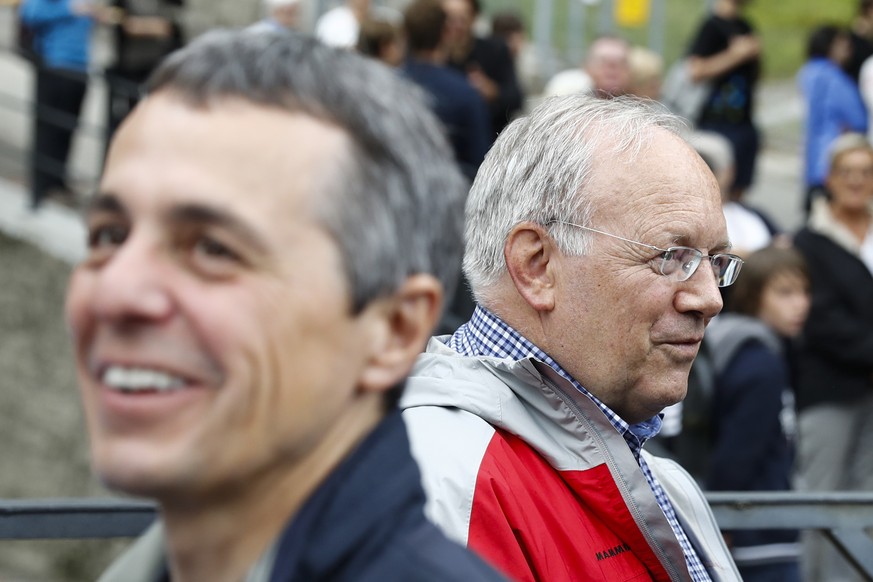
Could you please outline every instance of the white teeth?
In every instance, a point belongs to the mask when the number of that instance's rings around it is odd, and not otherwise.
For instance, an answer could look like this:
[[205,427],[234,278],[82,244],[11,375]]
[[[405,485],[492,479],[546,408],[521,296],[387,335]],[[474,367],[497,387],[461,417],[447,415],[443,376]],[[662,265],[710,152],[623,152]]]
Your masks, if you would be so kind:
[[131,392],[148,390],[167,391],[181,388],[186,383],[183,379],[157,370],[142,368],[129,368],[118,366],[109,366],[105,371],[102,378],[103,383],[111,388],[127,392]]

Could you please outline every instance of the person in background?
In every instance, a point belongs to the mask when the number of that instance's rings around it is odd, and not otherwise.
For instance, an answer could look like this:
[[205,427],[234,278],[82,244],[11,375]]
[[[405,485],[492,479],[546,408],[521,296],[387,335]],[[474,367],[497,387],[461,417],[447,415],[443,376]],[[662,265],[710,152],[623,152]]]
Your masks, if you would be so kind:
[[545,85],[543,92],[543,98],[557,97],[576,94],[586,94],[592,92],[594,86],[590,75],[581,68],[577,67],[560,71],[552,76]]
[[[829,152],[829,169],[825,184],[830,198],[818,197],[813,202],[808,222],[794,237],[795,245],[804,256],[809,267],[812,295],[812,305],[799,350],[797,382],[799,488],[809,491],[873,491],[873,299],[873,150],[863,135],[848,133],[836,139]],[[804,577],[808,580],[849,580],[848,567],[835,550],[820,534],[808,534],[803,558]]]
[[95,19],[102,15],[101,7],[90,2],[73,0],[24,0],[19,7],[19,18],[33,31],[36,62],[32,140],[32,153],[30,161],[30,207],[35,210],[47,199],[51,197],[68,204],[74,203],[75,195],[67,180],[68,162],[72,141],[87,88],[87,71],[90,60],[90,37]]
[[403,75],[425,90],[431,98],[430,104],[445,128],[457,160],[464,174],[471,180],[489,148],[491,132],[486,105],[479,94],[458,71],[446,65],[449,31],[447,21],[447,14],[439,0],[415,0],[407,6],[404,15],[404,26],[408,47],[408,58],[402,68]]
[[110,5],[115,11],[116,17],[111,26],[114,40],[115,60],[105,73],[108,88],[105,142],[107,149],[112,136],[120,124],[138,102],[141,96],[141,86],[155,67],[166,55],[182,46],[181,14],[184,9],[184,0],[112,0]]
[[299,30],[301,23],[301,10],[302,12],[301,0],[263,0],[264,16],[260,21],[250,26],[250,28],[258,32],[283,31],[290,31]]
[[[793,359],[793,340],[801,332],[810,308],[810,281],[803,256],[793,248],[767,247],[750,254],[745,260],[742,276],[732,288],[727,311],[714,319],[707,330],[705,340],[712,358],[716,377],[710,425],[712,444],[706,480],[707,489],[715,491],[786,491],[791,489],[794,476],[794,440],[796,432],[792,370]],[[800,582],[800,554],[799,531],[777,529],[773,530],[742,530],[726,532],[734,559],[745,582]]]
[[317,21],[315,27],[315,37],[329,46],[340,48],[355,48],[358,42],[361,24],[370,17],[371,0],[345,0],[342,4],[324,13]]
[[628,93],[631,86],[631,74],[629,58],[631,45],[621,37],[606,35],[599,37],[592,42],[588,50],[584,63],[584,70],[590,77],[592,81],[594,94],[599,97],[610,98]]
[[509,49],[503,41],[496,37],[485,38],[475,34],[474,25],[481,12],[480,0],[443,0],[443,6],[448,16],[447,32],[448,64],[466,76],[468,80],[484,100],[489,108],[492,137],[489,141],[489,146],[493,139],[522,109],[524,96],[516,74],[515,64]]
[[499,39],[506,44],[514,63],[517,63],[526,44],[526,34],[523,20],[517,11],[509,10],[495,13],[492,17],[491,26],[491,36]]
[[850,44],[850,55],[844,65],[844,70],[856,83],[860,84],[861,68],[866,60],[873,55],[873,0],[859,0],[855,16],[852,21],[849,34]]
[[629,93],[641,98],[656,100],[660,98],[664,69],[663,58],[657,53],[645,47],[636,45],[631,47],[628,57],[628,64],[630,75]]
[[357,48],[359,53],[376,59],[392,67],[399,67],[403,62],[406,52],[406,41],[402,28],[392,22],[385,20],[371,20],[364,21],[361,27]]
[[733,200],[730,191],[735,170],[732,147],[729,141],[720,134],[706,131],[695,131],[687,139],[710,168],[718,181],[722,196],[722,207],[734,253],[743,257],[772,244],[783,246],[789,242],[778,226],[766,213],[741,201]]
[[425,518],[423,486],[396,403],[407,373],[437,321],[444,293],[452,293],[461,251],[462,207],[466,187],[435,119],[411,86],[385,67],[349,51],[332,49],[304,35],[245,31],[210,32],[167,58],[148,81],[148,95],[123,123],[113,140],[100,186],[87,212],[88,254],[72,273],[65,305],[96,473],[110,489],[157,500],[160,518],[105,574],[101,582],[289,582],[348,582],[364,580],[496,581],[501,577],[475,556],[449,541]]
[[808,59],[797,75],[798,83],[806,105],[805,150],[804,170],[806,191],[804,210],[808,216],[814,198],[826,195],[824,184],[828,173],[828,149],[835,138],[846,132],[867,132],[868,115],[858,87],[842,69],[851,53],[848,32],[833,26],[822,26],[814,30],[810,36],[807,49]]
[[553,97],[584,93],[591,93],[600,98],[610,98],[628,93],[631,89],[630,46],[624,39],[610,34],[596,38],[589,47],[581,67],[573,68],[558,72],[548,80],[544,89],[544,97]]
[[760,144],[759,132],[753,121],[754,96],[760,73],[761,43],[751,24],[742,14],[749,0],[715,0],[712,6],[712,13],[705,19],[691,44],[688,54],[688,62],[692,79],[696,82],[709,81],[713,84],[712,91],[698,118],[692,120],[697,129],[717,132],[728,139],[732,145],[735,164],[734,180],[730,188],[731,199],[738,201],[753,183],[756,162]]
[[647,102],[632,98],[603,99],[579,94],[545,100],[527,116],[515,120],[501,133],[477,174],[467,201],[464,270],[478,304],[472,317],[452,335],[433,338],[410,376],[401,406],[429,498],[428,514],[451,538],[465,543],[515,580],[737,580],[739,576],[705,500],[692,478],[675,463],[645,453],[642,446],[661,429],[660,411],[685,397],[689,373],[709,321],[722,309],[719,287],[733,284],[742,261],[730,253],[718,187],[710,171],[678,133],[680,120]]

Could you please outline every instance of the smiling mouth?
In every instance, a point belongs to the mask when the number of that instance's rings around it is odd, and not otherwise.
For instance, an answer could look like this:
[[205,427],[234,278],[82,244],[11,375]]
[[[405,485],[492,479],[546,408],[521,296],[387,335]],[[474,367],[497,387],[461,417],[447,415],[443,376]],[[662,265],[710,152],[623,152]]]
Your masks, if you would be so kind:
[[99,375],[99,379],[102,384],[111,390],[127,394],[154,393],[168,393],[180,390],[188,385],[188,381],[181,377],[153,368],[129,366],[109,365]]

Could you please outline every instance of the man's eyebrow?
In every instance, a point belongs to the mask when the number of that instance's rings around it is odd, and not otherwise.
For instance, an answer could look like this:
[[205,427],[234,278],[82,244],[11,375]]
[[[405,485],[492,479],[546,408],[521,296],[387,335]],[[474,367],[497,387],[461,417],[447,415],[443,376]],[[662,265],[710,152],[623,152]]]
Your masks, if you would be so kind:
[[[727,240],[722,240],[708,250],[710,255],[728,252],[731,250],[732,246],[731,242]],[[687,236],[683,235],[678,235],[673,238],[673,245],[694,247]]]
[[259,251],[266,252],[268,246],[261,235],[249,225],[233,215],[219,208],[202,204],[184,204],[171,209],[168,215],[171,222],[216,226],[228,230],[254,247]]
[[728,252],[732,249],[732,245],[731,241],[727,240],[723,240],[708,250],[710,255],[725,253]]
[[123,204],[114,194],[102,192],[98,192],[90,201],[84,209],[83,213],[86,217],[96,213],[102,212],[127,215],[127,210]]

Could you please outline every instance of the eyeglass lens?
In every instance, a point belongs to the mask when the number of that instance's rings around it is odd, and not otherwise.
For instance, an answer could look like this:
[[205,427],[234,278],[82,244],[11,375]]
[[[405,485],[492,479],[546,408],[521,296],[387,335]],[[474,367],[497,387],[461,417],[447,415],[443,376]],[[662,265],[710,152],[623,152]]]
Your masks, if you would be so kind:
[[[676,281],[684,281],[690,278],[696,270],[703,258],[703,254],[699,250],[685,247],[673,247],[664,252],[661,268],[662,274],[673,277]],[[728,286],[734,282],[738,274],[741,262],[729,255],[708,256],[716,277],[718,287]]]

